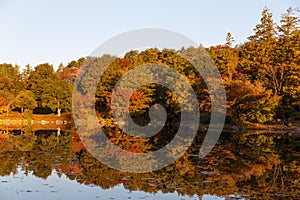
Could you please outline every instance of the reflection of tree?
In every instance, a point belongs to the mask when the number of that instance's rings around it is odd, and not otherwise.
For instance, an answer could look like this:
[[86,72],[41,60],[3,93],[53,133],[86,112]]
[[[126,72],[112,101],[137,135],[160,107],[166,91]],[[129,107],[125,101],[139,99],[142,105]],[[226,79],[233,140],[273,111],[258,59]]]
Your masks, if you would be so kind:
[[[11,171],[15,173],[19,165],[25,172],[25,174],[32,172],[36,177],[46,178],[51,175],[52,171],[56,166],[58,169],[65,164],[69,162],[69,159],[75,156],[71,148],[72,135],[68,134],[58,138],[55,133],[49,132],[37,134],[32,132],[31,133],[29,128],[28,130],[25,130],[24,134],[19,134],[15,135],[11,134],[9,138],[5,140],[3,144],[0,149],[1,154],[0,157],[1,164],[0,169],[1,175],[4,174],[8,175]],[[1,161],[3,158],[3,162]]]
[[20,135],[12,136],[9,138],[13,144],[14,144],[16,148],[22,152],[24,151],[27,152],[31,150],[35,144],[36,142],[37,137],[34,133],[30,132],[25,132],[24,134]]
[[57,137],[55,132],[54,132],[49,136],[43,136],[39,137],[37,142],[38,146],[36,146],[33,150],[30,155],[31,160],[36,158],[36,161],[31,164],[31,169],[35,175],[35,173],[36,173],[38,177],[42,177],[45,178],[51,174],[53,167],[51,166],[54,166],[62,164],[68,162],[68,160],[71,156],[72,153],[71,148],[71,136]]
[[[299,198],[300,194],[299,190],[300,170],[300,161],[292,155],[299,149],[299,139],[275,135],[264,134],[256,135],[247,134],[231,136],[223,135],[219,142],[208,156],[202,159],[197,158],[200,146],[195,144],[190,148],[189,152],[172,164],[163,169],[149,173],[139,174],[123,173],[105,166],[85,150],[78,137],[71,133],[63,132],[60,137],[51,132],[27,133],[13,136],[4,140],[0,150],[0,175],[8,175],[17,172],[18,165],[27,174],[31,172],[38,177],[47,178],[55,169],[59,175],[65,174],[70,179],[88,185],[92,184],[105,189],[110,188],[122,183],[125,188],[131,191],[138,190],[153,193],[160,191],[164,193],[172,193],[176,191],[179,195],[196,196],[200,197],[205,194],[214,194],[220,196],[227,196],[231,194],[251,195],[245,198],[272,199],[277,195],[281,197]],[[31,147],[27,149],[21,143],[30,141],[35,141],[30,143]]]
[[[276,147],[277,142],[272,136],[266,135],[260,135],[256,136],[249,136],[246,138],[239,137],[239,151],[235,151],[235,147],[233,142],[229,140],[225,143],[215,147],[214,151],[207,158],[200,160],[194,156],[187,154],[173,164],[161,170],[155,172],[144,174],[135,174],[121,173],[102,165],[88,153],[81,154],[80,161],[86,171],[86,175],[85,183],[99,185],[104,188],[111,187],[118,183],[123,183],[124,187],[130,190],[142,190],[148,192],[154,192],[161,191],[164,193],[177,191],[179,194],[192,196],[195,195],[201,196],[207,193],[226,196],[230,194],[251,194],[255,198],[272,198],[273,194],[282,195],[290,195],[299,196],[299,189],[293,189],[291,182],[296,181],[298,176],[292,177],[290,176],[299,170],[299,162],[293,161],[291,165],[282,160]],[[107,176],[103,177],[104,173]]]
[[16,174],[17,172],[17,163],[20,158],[23,155],[20,152],[16,153],[2,152],[0,155],[0,163],[1,161],[0,170],[0,175],[2,176],[6,176],[11,174]]
[[[294,196],[299,196],[299,187],[295,191],[296,185],[291,182],[299,181],[299,173],[296,175],[290,167],[291,163],[298,171],[300,167],[299,161],[291,160],[287,159],[282,151],[290,148],[285,144],[277,145],[285,139],[281,136],[277,136],[273,134],[269,135],[268,134],[252,135],[244,137],[239,137],[239,146],[242,146],[238,154],[239,158],[239,164],[240,168],[238,171],[242,174],[239,178],[239,184],[243,186],[243,188],[250,188],[252,185],[253,193],[257,194],[259,198],[270,198],[274,195],[287,194]],[[254,183],[260,186],[258,187],[253,187]],[[269,193],[269,197],[265,195]]]

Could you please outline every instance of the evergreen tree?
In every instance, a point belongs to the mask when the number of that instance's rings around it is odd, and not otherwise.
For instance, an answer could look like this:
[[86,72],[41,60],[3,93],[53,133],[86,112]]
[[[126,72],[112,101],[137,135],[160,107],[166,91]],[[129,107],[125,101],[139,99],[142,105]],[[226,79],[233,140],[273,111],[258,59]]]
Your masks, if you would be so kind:
[[226,43],[223,45],[219,45],[212,47],[210,47],[209,52],[211,56],[219,70],[222,76],[226,81],[231,82],[238,66],[239,62],[239,49],[236,47],[232,47],[234,40],[230,32],[227,35],[226,39]]
[[280,20],[281,24],[277,27],[278,31],[278,39],[276,51],[276,62],[282,71],[282,93],[283,97],[282,108],[280,109],[280,113],[286,113],[287,117],[292,116],[296,114],[299,118],[300,84],[300,65],[299,61],[300,51],[299,47],[300,45],[300,32],[298,24],[298,18],[293,15],[293,9],[289,8],[286,13],[282,15]]
[[284,70],[278,66],[275,62],[274,57],[276,54],[276,33],[275,24],[272,18],[272,13],[270,13],[269,9],[265,8],[262,13],[261,23],[256,25],[254,29],[255,34],[249,37],[249,41],[242,45],[240,54],[241,58],[241,65],[240,69],[243,73],[247,74],[251,81],[258,80],[263,83],[264,87],[268,89],[272,89],[273,92],[277,94],[281,92],[282,88],[282,82],[284,74]]

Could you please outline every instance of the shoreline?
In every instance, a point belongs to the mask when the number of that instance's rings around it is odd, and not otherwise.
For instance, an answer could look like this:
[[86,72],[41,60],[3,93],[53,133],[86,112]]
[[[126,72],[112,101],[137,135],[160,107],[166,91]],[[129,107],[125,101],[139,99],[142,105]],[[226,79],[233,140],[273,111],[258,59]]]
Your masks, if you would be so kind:
[[[12,114],[8,116],[4,115],[0,115],[0,128],[3,127],[22,128],[26,126],[31,125],[35,127],[45,128],[49,127],[69,127],[74,125],[74,122],[72,118],[72,114],[68,113],[64,113],[59,117],[54,114],[33,114],[30,119],[25,119],[23,115],[17,114]],[[249,131],[265,131],[280,132],[280,131],[300,133],[300,121],[294,121],[287,126],[283,124],[275,124],[269,125],[254,123],[247,122],[242,125],[233,125],[229,123],[224,124],[223,129],[224,132],[229,132],[231,133]],[[200,132],[206,132],[208,128],[209,124],[200,124],[199,128]]]

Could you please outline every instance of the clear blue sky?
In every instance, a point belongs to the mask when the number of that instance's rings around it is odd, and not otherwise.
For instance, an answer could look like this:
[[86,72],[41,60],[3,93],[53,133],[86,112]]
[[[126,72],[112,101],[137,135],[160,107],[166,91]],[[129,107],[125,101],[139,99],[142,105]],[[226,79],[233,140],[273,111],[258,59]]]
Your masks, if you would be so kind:
[[36,0],[0,0],[0,63],[5,63],[19,64],[22,68],[27,64],[34,66],[40,63],[50,62],[56,69],[60,62],[66,64],[72,60],[89,55],[96,47],[106,40],[120,33],[140,28],[160,28],[169,29],[183,34],[207,47],[213,45],[224,43],[227,32],[231,32],[237,43],[243,42],[253,33],[253,29],[260,19],[262,10],[265,6],[269,7],[274,16],[274,21],[279,22],[280,14],[284,13],[288,7],[300,7],[300,0],[250,0],[246,1],[238,0],[191,0],[187,1],[165,0],[118,0],[93,1],[59,0],[40,1]]

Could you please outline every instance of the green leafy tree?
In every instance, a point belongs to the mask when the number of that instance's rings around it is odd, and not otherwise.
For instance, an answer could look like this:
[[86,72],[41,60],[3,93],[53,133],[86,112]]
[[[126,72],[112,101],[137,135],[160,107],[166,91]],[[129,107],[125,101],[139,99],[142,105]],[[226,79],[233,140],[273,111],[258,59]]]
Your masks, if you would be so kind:
[[58,80],[58,78],[54,72],[53,67],[53,66],[47,63],[43,64],[41,64],[35,67],[34,71],[31,71],[29,78],[29,83],[28,88],[33,92],[38,103],[38,106],[41,106],[42,98],[43,94],[44,96],[45,91],[50,91],[52,86],[51,83],[56,80]]
[[61,114],[62,110],[66,111],[70,111],[72,107],[71,98],[72,100],[72,86],[65,81],[63,80],[56,80],[48,84],[48,88],[44,88],[44,90],[41,96],[41,102],[43,107],[47,107],[51,109],[53,112],[57,112],[57,116],[61,116]]
[[58,116],[62,115],[61,114],[62,110],[67,111],[71,110],[72,86],[64,80],[60,80],[57,76],[53,69],[52,65],[46,64],[41,64],[34,68],[36,69],[30,73],[29,80],[29,89],[34,93],[36,101],[37,101],[40,108],[50,108],[53,112],[57,112]]
[[20,91],[23,89],[23,82],[21,76],[19,72],[19,67],[18,65],[12,66],[11,64],[7,64],[3,63],[5,64],[0,64],[0,113],[5,112],[8,114],[11,109],[11,106],[13,102],[15,97],[18,93]]
[[5,64],[0,64],[0,90],[5,90],[10,92],[14,95],[15,95],[20,91],[23,89],[23,84],[21,75],[19,71],[19,67],[18,65],[12,66],[11,64],[7,64],[3,63]]
[[22,108],[21,109],[22,114],[24,111],[25,110],[30,111],[35,110],[33,109],[37,107],[37,101],[36,103],[34,93],[28,90],[26,90],[19,92],[19,93],[15,99],[14,102],[14,107]]

